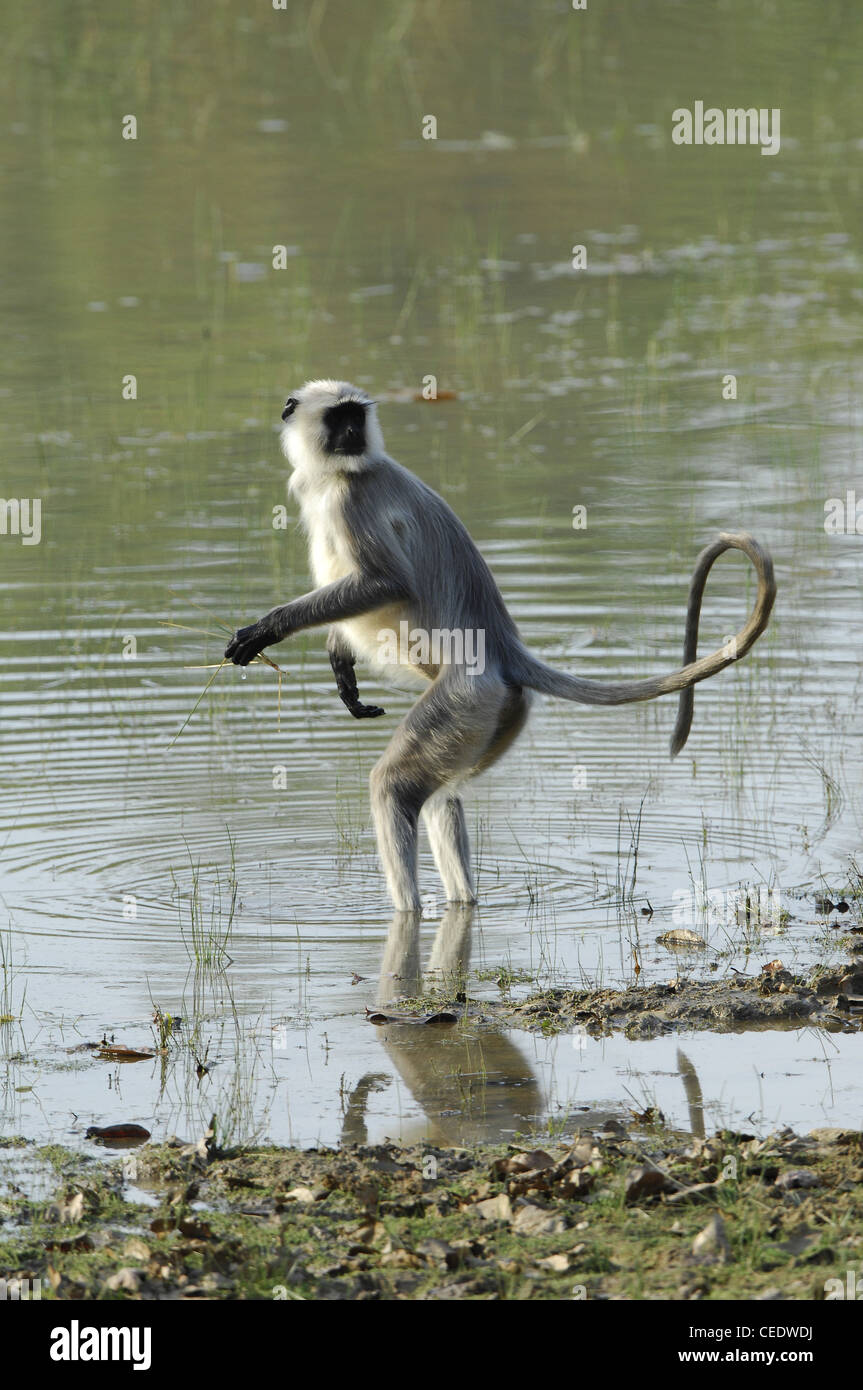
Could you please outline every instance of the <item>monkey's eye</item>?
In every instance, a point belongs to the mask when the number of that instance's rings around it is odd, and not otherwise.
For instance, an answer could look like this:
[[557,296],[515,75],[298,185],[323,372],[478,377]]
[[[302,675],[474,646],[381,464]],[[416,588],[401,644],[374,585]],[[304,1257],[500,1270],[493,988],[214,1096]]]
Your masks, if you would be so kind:
[[289,397],[282,412],[281,417],[283,421],[287,420],[294,412],[299,402],[295,397]]

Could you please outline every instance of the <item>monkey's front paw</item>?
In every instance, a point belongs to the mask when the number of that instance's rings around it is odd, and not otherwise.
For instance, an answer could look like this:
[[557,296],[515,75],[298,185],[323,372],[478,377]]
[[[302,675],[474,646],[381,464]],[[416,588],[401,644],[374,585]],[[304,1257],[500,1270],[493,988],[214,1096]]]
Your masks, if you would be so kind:
[[375,718],[385,714],[385,710],[381,707],[366,705],[359,701],[349,706],[350,712],[352,716],[358,719],[369,718]]
[[241,666],[247,666],[269,644],[256,623],[237,631],[228,644],[225,650],[225,658]]

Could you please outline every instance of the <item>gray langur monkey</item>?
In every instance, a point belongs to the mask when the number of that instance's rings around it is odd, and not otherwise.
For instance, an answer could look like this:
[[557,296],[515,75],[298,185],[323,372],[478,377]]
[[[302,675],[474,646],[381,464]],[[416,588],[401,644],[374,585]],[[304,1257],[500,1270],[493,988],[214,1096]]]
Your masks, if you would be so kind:
[[[690,586],[682,668],[667,675],[617,684],[567,675],[544,664],[525,647],[488,566],[460,520],[441,497],[386,454],[374,402],[362,391],[342,381],[313,380],[286,401],[281,448],[293,469],[289,487],[299,503],[316,587],[236,632],[224,655],[243,667],[267,647],[311,626],[329,625],[328,650],[342,700],[356,717],[377,717],[383,710],[360,703],[353,666],[361,656],[383,673],[407,675],[424,688],[370,774],[371,800],[380,856],[393,902],[397,910],[418,911],[417,830],[421,811],[448,901],[474,902],[475,891],[460,783],[494,764],[525,726],[532,690],[591,705],[617,705],[682,691],[671,747],[672,757],[685,745],[693,714],[693,686],[742,658],[767,626],[775,595],[772,560],[766,550],[748,534],[722,534],[698,556]],[[712,654],[696,660],[699,615],[706,578],[715,560],[728,549],[743,550],[755,567],[759,587],[753,612],[738,635]],[[472,669],[457,652],[418,661],[404,637],[415,632],[484,633],[484,667]],[[402,635],[396,646],[381,643],[380,632]]]

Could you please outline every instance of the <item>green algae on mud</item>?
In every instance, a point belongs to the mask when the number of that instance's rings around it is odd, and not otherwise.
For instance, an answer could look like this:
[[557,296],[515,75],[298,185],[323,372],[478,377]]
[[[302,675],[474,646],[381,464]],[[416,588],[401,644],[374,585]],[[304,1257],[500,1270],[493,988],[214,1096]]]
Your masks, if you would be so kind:
[[539,1300],[824,1298],[835,1280],[861,1269],[860,1227],[863,1216],[863,1134],[849,1130],[817,1130],[803,1138],[786,1129],[762,1139],[728,1130],[703,1140],[644,1123],[637,1134],[614,1121],[565,1145],[513,1145],[471,1150],[432,1147],[356,1146],[339,1151],[265,1148],[219,1152],[210,1141],[145,1148],[123,1163],[102,1164],[53,1149],[46,1156],[57,1180],[51,1199],[37,1202],[10,1191],[0,1202],[0,1278],[40,1281],[48,1299]]

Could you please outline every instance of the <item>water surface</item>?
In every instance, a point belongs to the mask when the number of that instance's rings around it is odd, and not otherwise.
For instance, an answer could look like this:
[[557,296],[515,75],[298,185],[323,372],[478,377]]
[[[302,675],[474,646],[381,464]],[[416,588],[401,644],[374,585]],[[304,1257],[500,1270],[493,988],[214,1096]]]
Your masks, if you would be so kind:
[[[776,888],[792,917],[780,935],[700,922],[713,949],[686,968],[753,969],[775,956],[800,967],[835,953],[832,934],[797,889],[845,886],[861,830],[861,537],[824,533],[824,501],[854,487],[859,471],[861,348],[860,13],[845,4],[653,4],[576,13],[562,3],[313,3],[282,12],[224,4],[139,4],[133,17],[100,2],[55,2],[8,18],[2,90],[2,308],[7,331],[1,386],[2,495],[42,498],[42,543],[0,536],[2,755],[0,898],[14,1025],[2,1025],[4,1130],[79,1141],[87,1125],[125,1119],[186,1133],[218,1111],[237,1134],[336,1143],[347,1121],[394,1135],[427,1124],[463,1139],[571,1117],[580,1104],[618,1114],[644,1081],[668,1114],[688,1122],[673,1041],[438,1040],[444,1074],[483,1071],[474,1048],[495,1049],[506,1096],[489,1121],[413,1075],[410,1064],[369,1023],[390,917],[370,830],[366,777],[409,698],[360,681],[388,718],[357,725],[336,698],[320,632],[274,652],[287,671],[279,710],[272,671],[224,671],[173,744],[224,645],[223,632],[309,586],[303,539],[295,525],[273,529],[273,508],[287,500],[276,431],[283,397],[308,376],[344,376],[375,392],[389,451],[445,495],[475,535],[528,642],[549,661],[593,677],[640,676],[678,664],[688,575],[698,549],[720,529],[749,528],[772,548],[781,592],[769,632],[746,661],[700,689],[687,752],[668,763],[674,701],[610,711],[542,701],[520,743],[468,796],[482,899],[469,968],[615,985],[676,974],[680,962],[656,943],[686,890]],[[861,1124],[856,1039],[803,1034],[685,1040],[715,1115]],[[673,147],[670,112],[695,101],[782,109],[782,150]],[[191,1055],[117,1069],[62,1050],[106,1033],[146,1042],[154,1007],[197,1021],[196,1048],[216,1064],[199,1083]],[[232,858],[239,893],[227,971],[218,979],[189,976],[190,895],[210,923],[228,914]],[[753,589],[742,558],[726,557],[712,575],[703,623],[704,650],[740,626]],[[429,855],[423,853],[427,955],[442,909]],[[428,374],[455,399],[416,400]],[[572,272],[572,245],[588,247],[588,268]],[[137,116],[138,140],[121,139],[125,114]],[[438,140],[421,138],[426,114],[436,114]],[[574,506],[587,506],[587,529],[572,529]],[[726,374],[737,376],[737,400],[721,396]],[[496,994],[494,980],[472,979],[475,994]],[[126,375],[137,377],[137,400],[121,397]]]

